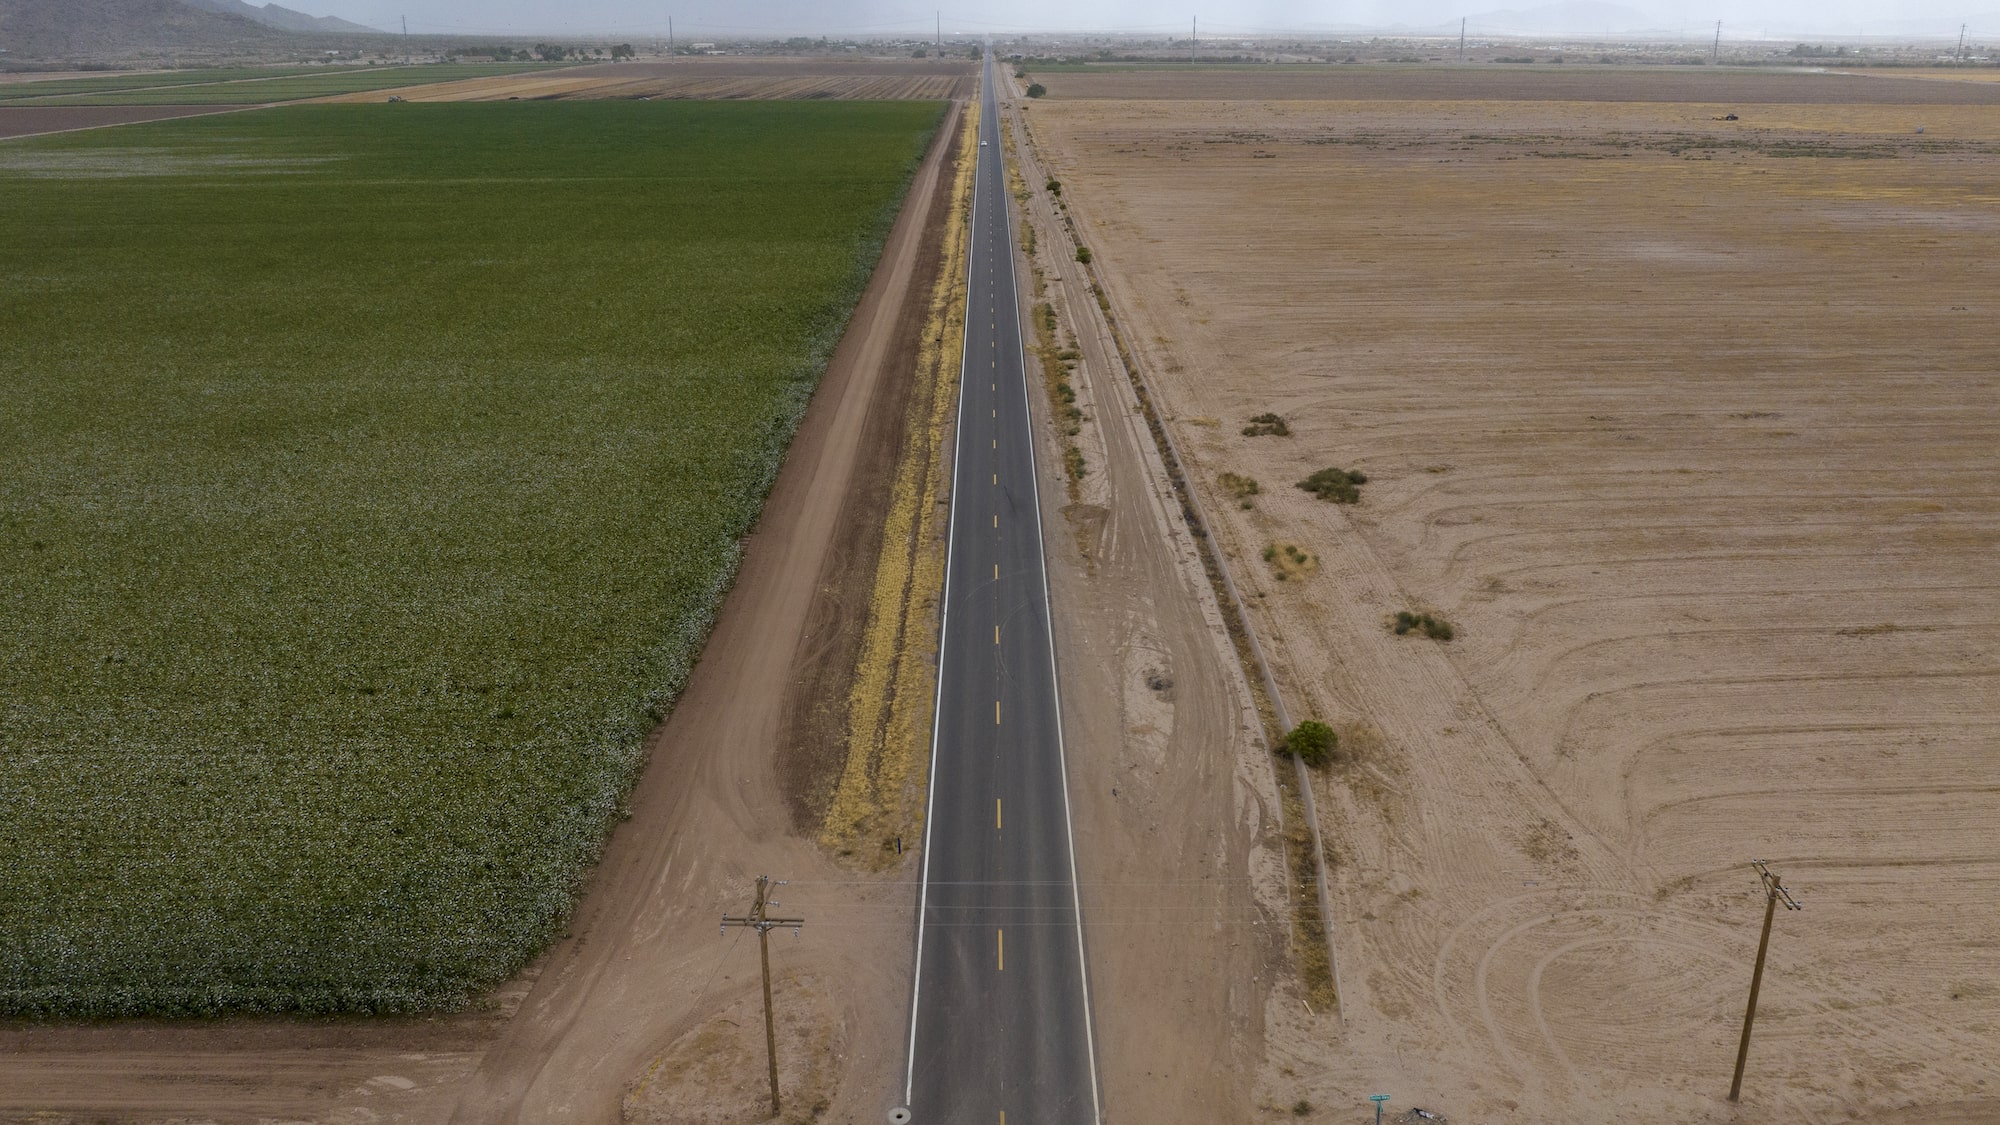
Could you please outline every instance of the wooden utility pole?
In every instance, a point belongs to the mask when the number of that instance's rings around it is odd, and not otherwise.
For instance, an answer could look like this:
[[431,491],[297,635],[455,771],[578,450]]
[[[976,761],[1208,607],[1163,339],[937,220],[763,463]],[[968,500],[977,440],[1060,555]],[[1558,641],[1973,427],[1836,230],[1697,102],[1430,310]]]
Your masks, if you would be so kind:
[[1196,43],[1198,36],[1198,16],[1191,17],[1190,61],[1192,65],[1196,63]]
[[[722,929],[732,926],[755,928],[759,936],[771,1106],[774,1119],[781,1113],[778,1073],[775,1058],[775,1031],[768,947],[768,933],[771,928],[786,926],[793,928],[796,935],[804,920],[800,918],[772,918],[767,909],[778,904],[768,899],[769,888],[774,884],[768,875],[760,875],[757,880],[756,896],[750,915],[742,917],[723,916]],[[774,885],[784,885],[782,880]]]
[[1458,61],[1462,63],[1465,61],[1466,18],[1462,17],[1461,22],[1461,29],[1458,46]]
[[1718,20],[1716,26],[1715,36],[1712,51],[1712,64],[1719,61],[1719,44],[1722,25],[1722,21]]
[[1764,860],[1752,860],[1767,898],[1767,907],[1753,973],[1732,1084],[1728,1098],[1732,1104],[1739,1100],[1755,1014],[1776,906],[1782,901],[1788,910],[1798,910],[1802,907],[1782,884],[1778,875],[1770,871]]

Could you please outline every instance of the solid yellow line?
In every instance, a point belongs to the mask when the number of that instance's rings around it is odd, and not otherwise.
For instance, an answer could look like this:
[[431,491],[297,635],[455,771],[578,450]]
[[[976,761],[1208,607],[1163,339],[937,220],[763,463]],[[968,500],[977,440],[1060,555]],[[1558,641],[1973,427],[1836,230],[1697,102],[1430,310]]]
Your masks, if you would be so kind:
[[996,929],[997,941],[998,965],[998,971],[1004,971],[1004,929]]
[[1000,701],[996,700],[995,705],[995,719],[996,725],[1000,725]]
[[1002,829],[1002,806],[1001,799],[996,798],[996,830]]
[[994,573],[993,576],[997,581],[998,575],[998,568],[997,563],[993,565],[993,569]]
[[993,517],[993,525],[997,530],[997,513]]
[[994,628],[994,642],[996,645],[1000,644],[1000,627],[996,624]]

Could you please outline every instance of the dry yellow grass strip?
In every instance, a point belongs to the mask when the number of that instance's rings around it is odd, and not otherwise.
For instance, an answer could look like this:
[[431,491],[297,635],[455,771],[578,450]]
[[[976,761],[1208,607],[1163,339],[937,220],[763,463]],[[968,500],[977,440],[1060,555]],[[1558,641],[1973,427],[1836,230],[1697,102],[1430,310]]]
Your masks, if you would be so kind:
[[907,448],[897,468],[861,655],[850,692],[847,761],[823,825],[821,844],[829,849],[874,865],[891,861],[898,837],[912,835],[919,826],[933,678],[930,628],[943,582],[939,494],[943,484],[945,440],[953,403],[952,388],[960,362],[964,313],[962,278],[968,249],[972,175],[976,163],[977,106],[967,108],[952,190],[952,207],[943,238],[945,265],[933,287],[919,354]]

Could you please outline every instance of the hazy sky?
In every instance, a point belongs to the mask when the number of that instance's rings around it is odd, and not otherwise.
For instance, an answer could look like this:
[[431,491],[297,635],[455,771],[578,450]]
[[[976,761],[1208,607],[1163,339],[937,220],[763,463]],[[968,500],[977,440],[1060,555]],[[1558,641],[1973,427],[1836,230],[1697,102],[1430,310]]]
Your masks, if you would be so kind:
[[[1507,15],[1561,6],[1579,30],[1653,29],[1711,35],[1717,18],[1724,22],[1724,38],[1784,37],[1815,29],[1826,34],[1956,34],[1960,23],[1970,23],[1974,34],[2000,40],[2000,2],[1987,0],[1554,0],[1182,0],[1180,8],[1126,0],[1020,0],[1000,5],[941,9],[946,32],[1005,34],[1034,30],[1113,30],[1184,34],[1191,14],[1217,36],[1358,25],[1383,27],[1441,25],[1471,16],[1473,29],[1539,31],[1544,25],[1508,28]],[[466,34],[611,33],[637,38],[664,35],[669,14],[682,35],[746,36],[813,31],[837,35],[930,34],[936,7],[880,0],[419,0],[277,0],[316,15],[335,15],[394,31],[406,15],[412,30]]]

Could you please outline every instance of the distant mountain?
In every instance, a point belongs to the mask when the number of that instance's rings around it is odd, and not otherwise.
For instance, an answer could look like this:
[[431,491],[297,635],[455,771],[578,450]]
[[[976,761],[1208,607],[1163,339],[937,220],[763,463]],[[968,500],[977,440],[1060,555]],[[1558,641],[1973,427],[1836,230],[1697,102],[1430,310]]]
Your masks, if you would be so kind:
[[270,46],[287,38],[281,31],[238,15],[224,15],[191,7],[179,0],[0,0],[0,57],[15,60],[33,58],[83,58],[215,49],[253,49]]
[[269,3],[260,9],[236,0],[0,0],[0,62],[45,59],[92,61],[269,57],[322,48],[353,45],[355,35],[381,36],[382,32],[343,20],[315,17]]
[[188,5],[219,14],[240,16],[277,29],[289,31],[346,34],[381,34],[381,30],[331,16],[317,17],[272,3],[258,7],[241,0],[181,0]]
[[1593,0],[1574,0],[1526,9],[1508,9],[1485,12],[1468,16],[1465,23],[1469,31],[1482,34],[1572,35],[1597,35],[1623,33],[1659,26],[1658,18],[1630,7]]

